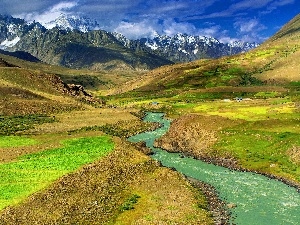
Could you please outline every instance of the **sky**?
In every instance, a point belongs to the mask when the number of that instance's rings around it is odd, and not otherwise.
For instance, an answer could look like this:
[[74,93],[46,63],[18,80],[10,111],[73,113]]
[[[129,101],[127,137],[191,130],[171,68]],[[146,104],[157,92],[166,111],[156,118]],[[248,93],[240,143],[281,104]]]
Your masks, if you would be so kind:
[[6,15],[10,15],[30,21],[34,20],[44,24],[53,20],[62,14],[88,17],[97,21],[101,29],[108,31],[121,33],[131,39],[136,39],[144,37],[154,37],[156,34],[172,36],[178,33],[185,33],[191,35],[214,37],[223,42],[230,42],[238,40],[261,43],[280,29],[285,24],[299,13],[300,5],[300,0],[62,0],[0,0],[0,14]]

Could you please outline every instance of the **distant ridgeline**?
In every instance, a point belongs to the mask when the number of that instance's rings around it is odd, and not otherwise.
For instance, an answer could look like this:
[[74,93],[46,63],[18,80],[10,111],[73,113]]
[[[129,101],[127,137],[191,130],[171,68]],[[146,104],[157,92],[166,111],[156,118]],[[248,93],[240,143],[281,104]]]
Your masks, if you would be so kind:
[[37,22],[29,23],[22,19],[14,18],[10,16],[0,16],[0,49],[7,51],[17,51],[30,53],[32,57],[26,56],[26,58],[36,59],[53,65],[60,65],[72,68],[86,68],[98,70],[112,70],[116,69],[123,70],[147,70],[178,62],[187,62],[204,58],[215,58],[247,51],[258,46],[256,43],[250,43],[236,42],[232,44],[224,44],[211,37],[191,36],[184,34],[178,34],[173,37],[163,36],[158,35],[152,39],[143,38],[138,40],[129,40],[121,34],[108,32],[98,29],[99,26],[97,22],[86,18],[60,16],[60,17],[44,26]]

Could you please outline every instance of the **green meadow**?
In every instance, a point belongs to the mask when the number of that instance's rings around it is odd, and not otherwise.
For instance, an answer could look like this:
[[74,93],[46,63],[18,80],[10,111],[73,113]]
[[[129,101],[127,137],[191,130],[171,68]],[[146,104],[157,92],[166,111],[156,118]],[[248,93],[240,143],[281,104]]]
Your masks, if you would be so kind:
[[[225,102],[219,101],[211,102],[207,102],[189,109],[194,113],[199,113],[208,116],[220,116],[231,120],[232,124],[228,128],[224,128],[218,131],[218,140],[213,147],[214,153],[218,157],[229,155],[237,160],[239,165],[250,170],[271,174],[291,180],[299,182],[300,178],[299,158],[298,154],[300,143],[300,114],[295,105],[291,102],[280,103],[276,104],[276,99],[268,99],[267,101],[263,100],[255,100],[248,102]],[[233,121],[239,121],[237,124]]]
[[31,138],[19,136],[0,136],[0,148],[14,147],[23,146],[28,146],[33,145],[37,143],[37,141]]
[[[16,160],[8,163],[0,164],[0,209],[19,203],[30,195],[50,185],[51,183],[64,175],[74,171],[83,165],[88,164],[104,156],[114,149],[114,145],[111,139],[107,136],[102,136],[98,137],[79,138],[62,141],[63,147],[59,148],[56,148],[35,153],[24,155],[20,157]],[[9,139],[12,143],[21,144],[24,139],[26,144],[30,140],[35,142],[30,139],[26,139],[18,137],[3,137],[0,144],[5,146],[7,141],[2,140]]]

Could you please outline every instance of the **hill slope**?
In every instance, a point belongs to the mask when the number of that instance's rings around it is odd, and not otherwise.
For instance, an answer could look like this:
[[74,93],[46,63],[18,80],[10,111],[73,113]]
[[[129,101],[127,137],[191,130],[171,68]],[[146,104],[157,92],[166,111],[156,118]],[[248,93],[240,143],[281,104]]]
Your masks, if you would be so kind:
[[[41,69],[26,68],[24,65],[30,65],[30,63],[8,56],[0,54],[0,115],[40,114],[45,114],[62,111],[79,108],[81,107],[82,103],[87,101],[91,102],[96,101],[79,86],[73,85],[68,85],[62,81],[60,77],[52,73],[42,71]],[[35,66],[42,65],[44,64],[33,64]]]
[[295,17],[284,26],[272,37],[268,40],[273,42],[281,38],[295,38],[299,37],[300,29],[300,15],[298,15]]
[[3,51],[5,50],[0,50],[0,54],[12,56],[20,59],[32,62],[40,62],[40,60],[30,54],[26,52],[21,51],[11,52]]
[[298,81],[300,80],[300,66],[299,62],[300,54],[300,14],[299,14],[289,22],[272,37],[262,45],[259,49],[267,50],[273,52],[274,56],[270,61],[270,69],[258,77],[262,79],[273,79],[281,81],[289,82]]
[[299,19],[300,14],[285,26],[274,36],[257,48],[246,53],[222,58],[214,60],[199,60],[194,62],[182,64],[177,64],[173,66],[165,66],[151,71],[145,76],[134,81],[129,82],[117,90],[112,91],[108,94],[121,93],[132,90],[141,91],[149,91],[154,90],[158,91],[173,90],[185,90],[209,88],[213,88],[217,89],[224,86],[237,87],[242,87],[252,85],[261,85],[288,84],[291,82],[300,81],[300,66],[299,62],[300,52],[300,28]]

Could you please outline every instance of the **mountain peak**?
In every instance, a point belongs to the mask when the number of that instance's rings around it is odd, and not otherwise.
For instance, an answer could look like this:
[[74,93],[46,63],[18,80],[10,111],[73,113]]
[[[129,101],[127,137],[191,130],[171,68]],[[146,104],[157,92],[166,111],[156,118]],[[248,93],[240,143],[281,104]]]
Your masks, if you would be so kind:
[[93,20],[89,18],[72,15],[61,14],[59,17],[54,20],[44,24],[44,25],[47,29],[51,29],[55,27],[58,27],[59,29],[66,30],[78,30],[85,33],[89,31],[95,30],[99,29],[99,25],[96,20]]

